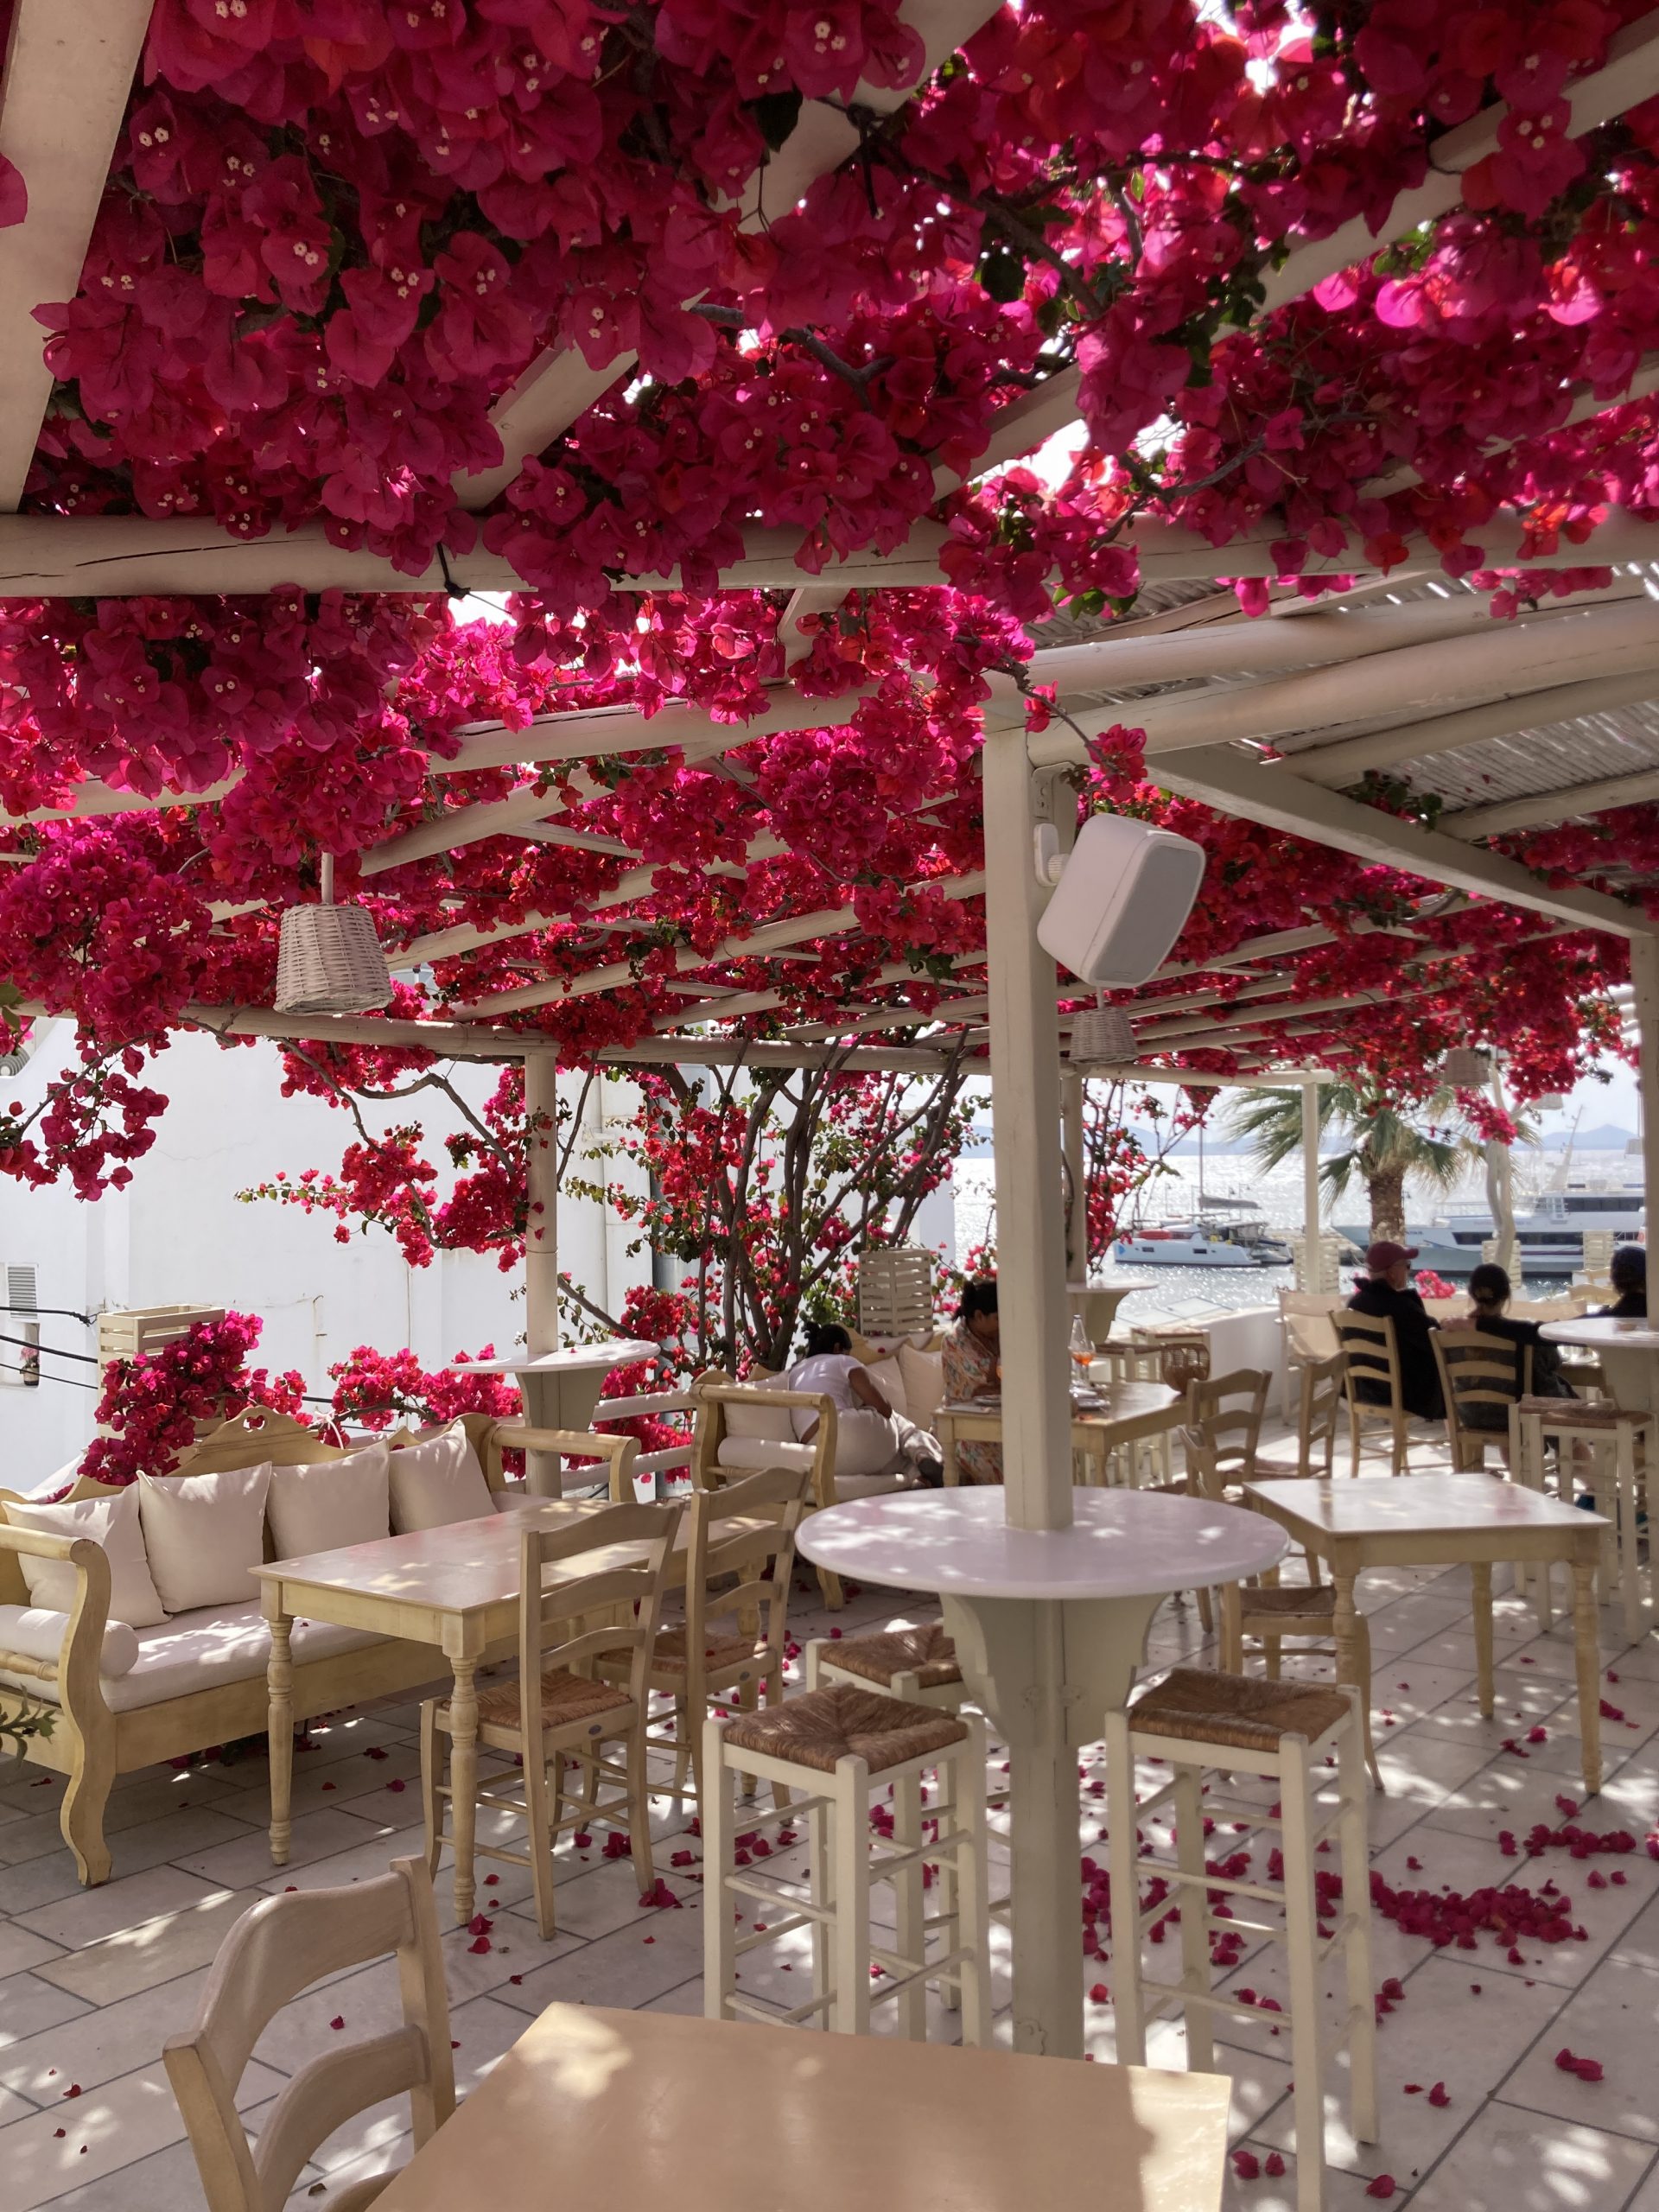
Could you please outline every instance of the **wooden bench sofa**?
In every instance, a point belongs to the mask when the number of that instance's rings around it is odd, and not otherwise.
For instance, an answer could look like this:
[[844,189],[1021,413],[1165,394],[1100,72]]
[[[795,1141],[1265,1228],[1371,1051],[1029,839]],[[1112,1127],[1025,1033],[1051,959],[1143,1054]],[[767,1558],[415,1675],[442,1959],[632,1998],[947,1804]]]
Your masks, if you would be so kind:
[[[116,1776],[265,1732],[269,1634],[257,1602],[177,1617],[161,1629],[139,1631],[141,1665],[126,1675],[107,1678],[99,1670],[110,1599],[110,1563],[99,1543],[0,1524],[0,1605],[29,1605],[20,1556],[67,1560],[75,1571],[75,1591],[60,1648],[54,1661],[0,1649],[0,1717],[14,1717],[33,1700],[57,1707],[53,1733],[26,1740],[25,1760],[69,1777],[60,1821],[84,1886],[107,1881],[112,1863],[103,1830],[106,1802]],[[432,1647],[317,1624],[296,1623],[294,1634],[293,1707],[296,1723],[433,1681],[442,1673],[442,1657]],[[258,1465],[301,1465],[341,1458],[342,1452],[290,1418],[251,1408],[202,1439],[166,1479]],[[633,1439],[580,1432],[540,1431],[468,1414],[464,1421],[498,1508],[525,1492],[503,1475],[503,1452],[526,1445],[603,1462],[613,1497],[632,1499]],[[107,1487],[79,1478],[67,1498],[109,1496]],[[204,1687],[189,1687],[196,1668],[213,1675]],[[401,1431],[387,1440],[394,1448],[416,1438]],[[149,1666],[141,1655],[151,1639]]]

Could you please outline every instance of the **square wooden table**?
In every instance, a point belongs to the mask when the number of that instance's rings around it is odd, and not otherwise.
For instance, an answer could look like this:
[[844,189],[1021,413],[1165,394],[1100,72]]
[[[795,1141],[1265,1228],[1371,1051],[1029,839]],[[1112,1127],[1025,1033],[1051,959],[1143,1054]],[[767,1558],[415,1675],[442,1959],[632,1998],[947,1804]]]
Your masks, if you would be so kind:
[[1169,2072],[888,2039],[781,2030],[667,2014],[558,2004],[545,2011],[377,2199],[378,2212],[448,2212],[485,2204],[493,2212],[546,2212],[547,2206],[674,2207],[676,2211],[836,2212],[880,2198],[912,2212],[1001,2212],[1001,2207],[1089,2205],[1097,2212],[1218,2212],[1224,2180],[1230,2084],[1225,2075]]
[[1492,1718],[1495,1702],[1491,1571],[1495,1562],[1564,1561],[1571,1569],[1584,1786],[1588,1794],[1599,1790],[1601,1777],[1599,1735],[1600,1666],[1594,1581],[1605,1519],[1516,1484],[1478,1474],[1251,1481],[1243,1485],[1246,1502],[1284,1527],[1293,1541],[1327,1564],[1336,1594],[1334,1623],[1338,1680],[1359,1687],[1355,1582],[1368,1567],[1467,1564],[1471,1571],[1479,1706],[1483,1717]]
[[[1099,1389],[1100,1407],[1086,1409],[1072,1403],[1071,1446],[1088,1461],[1090,1486],[1103,1485],[1110,1454],[1118,1448],[1173,1432],[1185,1419],[1185,1395],[1156,1382],[1128,1381],[1106,1384]],[[956,1448],[958,1441],[1001,1442],[1001,1413],[999,1401],[947,1401],[940,1406],[934,1425],[944,1458],[945,1486],[956,1486],[960,1482]]]
[[[527,1517],[556,1527],[606,1510],[609,1500],[531,1501],[489,1516],[265,1565],[255,1570],[272,1640],[268,1668],[271,1854],[275,1865],[286,1865],[290,1846],[293,1729],[291,1627],[296,1618],[370,1630],[389,1637],[433,1645],[448,1660],[453,1675],[451,1708],[452,1820],[456,1840],[455,1904],[461,1923],[472,1917],[475,1892],[473,1868],[478,1748],[477,1668],[488,1652],[505,1656],[514,1646],[518,1630],[521,1541]],[[567,1572],[585,1576],[601,1555],[589,1552]],[[618,1560],[642,1555],[639,1546],[613,1547]],[[545,1586],[555,1587],[565,1570],[556,1565],[546,1569]]]

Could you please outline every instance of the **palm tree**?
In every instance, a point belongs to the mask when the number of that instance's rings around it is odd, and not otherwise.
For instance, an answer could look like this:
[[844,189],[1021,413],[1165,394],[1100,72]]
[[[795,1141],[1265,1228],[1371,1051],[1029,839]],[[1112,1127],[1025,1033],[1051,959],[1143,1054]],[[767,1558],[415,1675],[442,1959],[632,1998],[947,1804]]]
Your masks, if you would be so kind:
[[[1405,1228],[1404,1189],[1409,1175],[1447,1189],[1456,1183],[1467,1164],[1482,1157],[1480,1141],[1465,1130],[1443,1136],[1433,1132],[1456,1119],[1455,1094],[1448,1088],[1438,1090],[1423,1104],[1423,1126],[1376,1092],[1348,1081],[1322,1083],[1318,1091],[1320,1137],[1334,1129],[1347,1140],[1346,1147],[1322,1160],[1319,1172],[1332,1200],[1339,1201],[1357,1181],[1363,1185],[1369,1199],[1371,1240],[1404,1241]],[[1300,1149],[1302,1140],[1302,1091],[1262,1090],[1246,1095],[1230,1117],[1232,1129],[1254,1140],[1256,1156],[1264,1167],[1275,1167]]]

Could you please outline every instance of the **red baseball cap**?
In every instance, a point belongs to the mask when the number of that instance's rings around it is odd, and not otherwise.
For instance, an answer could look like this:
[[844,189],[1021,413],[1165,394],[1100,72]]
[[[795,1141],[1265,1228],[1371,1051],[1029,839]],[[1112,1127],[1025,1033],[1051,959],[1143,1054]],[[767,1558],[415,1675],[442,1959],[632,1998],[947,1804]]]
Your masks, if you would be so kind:
[[1410,1262],[1418,1256],[1420,1248],[1408,1248],[1391,1241],[1378,1241],[1370,1245],[1365,1255],[1365,1264],[1368,1274],[1374,1276],[1385,1274],[1395,1266],[1403,1262]]

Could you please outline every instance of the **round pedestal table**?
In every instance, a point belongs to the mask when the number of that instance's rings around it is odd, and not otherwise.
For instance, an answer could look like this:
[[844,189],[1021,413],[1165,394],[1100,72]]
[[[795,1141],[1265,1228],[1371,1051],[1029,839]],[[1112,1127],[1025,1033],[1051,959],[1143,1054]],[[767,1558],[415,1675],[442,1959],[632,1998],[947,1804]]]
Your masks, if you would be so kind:
[[1083,2049],[1078,1747],[1100,1739],[1105,1711],[1126,1705],[1153,1615],[1162,1598],[1179,1590],[1230,1583],[1275,1566],[1289,1545],[1285,1533],[1262,1515],[1160,1493],[1075,1489],[1071,1527],[1036,1531],[1009,1525],[1000,1486],[853,1500],[809,1516],[797,1539],[801,1554],[815,1564],[882,1586],[938,1592],[967,1688],[998,1726],[1010,1755],[1014,2048],[1030,2052],[1077,2058]]
[[1646,1319],[1629,1319],[1602,1316],[1588,1316],[1543,1324],[1540,1331],[1545,1340],[1590,1350],[1599,1357],[1608,1391],[1615,1404],[1629,1411],[1659,1412],[1659,1327]]

